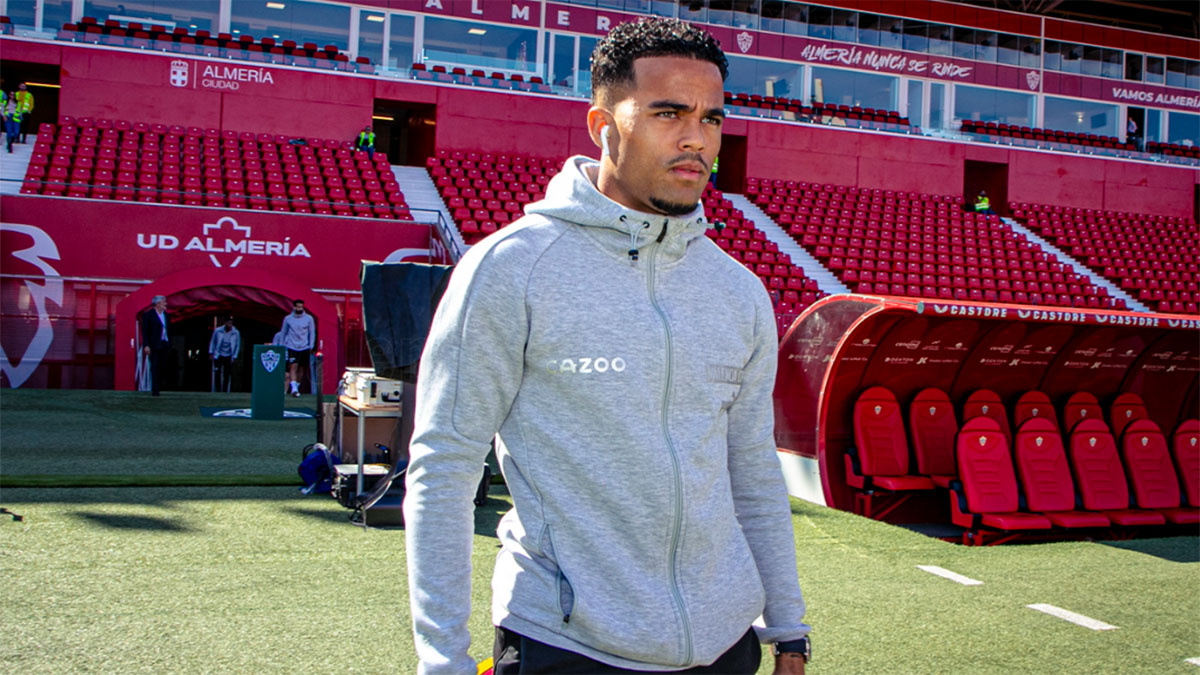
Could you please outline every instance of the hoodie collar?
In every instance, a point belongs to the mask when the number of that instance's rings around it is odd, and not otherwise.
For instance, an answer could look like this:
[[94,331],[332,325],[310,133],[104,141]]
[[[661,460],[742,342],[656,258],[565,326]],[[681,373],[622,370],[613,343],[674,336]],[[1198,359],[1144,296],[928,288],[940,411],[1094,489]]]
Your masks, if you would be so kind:
[[545,198],[526,207],[526,213],[544,215],[589,228],[588,233],[608,251],[634,263],[658,246],[659,256],[669,261],[677,260],[683,256],[689,243],[703,234],[708,225],[702,206],[698,203],[691,213],[680,216],[647,213],[622,206],[601,193],[588,174],[598,171],[599,162],[584,156],[573,156],[566,161],[562,171],[552,178],[548,185]]

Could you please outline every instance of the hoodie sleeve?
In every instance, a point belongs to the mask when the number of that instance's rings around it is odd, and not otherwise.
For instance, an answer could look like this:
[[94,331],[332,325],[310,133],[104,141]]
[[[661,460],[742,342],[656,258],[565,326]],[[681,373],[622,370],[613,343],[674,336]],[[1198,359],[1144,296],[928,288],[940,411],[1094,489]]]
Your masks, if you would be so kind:
[[528,330],[524,297],[527,264],[503,253],[512,237],[474,246],[456,268],[436,312],[419,367],[417,399],[404,506],[410,600],[420,674],[475,674],[475,664],[468,654],[470,639],[467,625],[471,609],[471,560],[474,525],[472,501],[491,442],[509,411],[522,380],[524,351]]
[[745,369],[742,387],[736,400],[729,410],[728,459],[736,515],[751,549],[766,593],[765,628],[757,628],[759,639],[768,643],[798,639],[808,633],[810,627],[803,623],[805,604],[799,587],[792,515],[774,440],[774,421],[773,394],[777,364],[777,332],[768,298],[760,286],[756,295],[755,351]]

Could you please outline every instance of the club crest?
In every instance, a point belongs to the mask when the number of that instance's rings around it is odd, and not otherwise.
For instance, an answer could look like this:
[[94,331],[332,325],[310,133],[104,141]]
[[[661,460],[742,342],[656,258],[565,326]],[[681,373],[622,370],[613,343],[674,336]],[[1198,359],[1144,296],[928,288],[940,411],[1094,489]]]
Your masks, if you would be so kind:
[[260,359],[263,366],[268,373],[273,372],[280,362],[280,356],[277,351],[270,350],[262,352]]
[[1039,409],[1037,408],[1033,408],[1031,412],[1032,412],[1032,416],[1036,417],[1039,413]]
[[980,436],[978,440],[979,440],[979,445],[982,447],[986,445],[987,441],[987,437],[984,436]]
[[1131,409],[1127,409],[1125,412],[1125,416],[1129,419],[1132,415],[1132,411]]
[[985,416],[988,412],[989,406],[985,405],[983,405],[981,409],[982,412]]
[[740,50],[744,54],[749,50],[753,44],[754,36],[747,32],[744,31],[737,34],[736,39],[737,44]]
[[1095,437],[1090,437],[1089,440],[1089,445],[1094,448],[1097,442],[1097,438]]
[[1146,446],[1148,443],[1149,439],[1146,435],[1141,438],[1141,442],[1142,446]]
[[1038,71],[1030,71],[1026,73],[1026,81],[1030,90],[1037,90],[1040,80],[1040,75]]
[[1044,441],[1043,437],[1037,437],[1035,440],[1038,447],[1042,446]]
[[933,417],[936,413],[936,407],[932,405],[929,409],[929,414]]
[[881,406],[878,405],[874,407],[874,412],[876,415],[880,414],[882,409]]

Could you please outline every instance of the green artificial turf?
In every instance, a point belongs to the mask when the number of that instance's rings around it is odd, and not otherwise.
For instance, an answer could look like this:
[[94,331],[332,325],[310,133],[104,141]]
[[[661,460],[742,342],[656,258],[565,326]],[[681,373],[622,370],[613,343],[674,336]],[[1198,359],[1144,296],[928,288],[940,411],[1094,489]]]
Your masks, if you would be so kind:
[[[316,422],[312,419],[267,421],[202,417],[200,407],[250,407],[249,394],[165,392],[158,398],[142,392],[6,389],[0,395],[0,487],[147,485],[185,485],[194,484],[231,485],[298,484],[296,470],[303,446],[316,441]],[[307,396],[296,400],[312,408],[315,397]]]
[[[415,670],[404,563],[403,529],[362,529],[347,522],[347,511],[325,496],[302,497],[294,488],[218,488],[5,489],[0,500],[0,573],[6,581],[0,623],[7,628],[0,649],[0,668],[7,672],[411,672]],[[799,573],[809,606],[816,656],[809,673],[1002,673],[1194,672],[1183,660],[1200,655],[1200,551],[1196,537],[1105,543],[1070,543],[966,548],[793,499]],[[490,651],[489,580],[497,545],[493,529],[509,501],[497,491],[476,514],[472,655],[484,659]],[[1025,608],[1031,603],[1050,603],[1120,626],[1117,630],[1098,633]],[[917,565],[938,565],[985,582],[968,588],[915,569]],[[759,673],[770,672],[768,657]]]
[[[246,395],[166,393],[160,398],[125,392],[3,390],[0,394],[0,576],[4,581],[0,615],[0,672],[378,672],[411,673],[415,670],[401,529],[363,529],[348,523],[348,512],[327,496],[301,496],[295,471],[301,448],[316,438],[313,420],[265,422],[200,417],[202,406],[247,407]],[[1113,542],[1075,542],[966,548],[862,517],[792,500],[799,575],[808,604],[815,654],[809,673],[1002,673],[1199,672],[1184,659],[1200,657],[1200,538],[1193,536]],[[497,547],[495,524],[510,504],[500,485],[476,515],[472,654],[481,659],[490,654],[490,574]],[[1026,608],[1044,602],[1118,626],[1117,630],[1096,632]],[[916,565],[937,565],[985,583],[970,588],[920,571]],[[759,673],[770,673],[769,655]]]

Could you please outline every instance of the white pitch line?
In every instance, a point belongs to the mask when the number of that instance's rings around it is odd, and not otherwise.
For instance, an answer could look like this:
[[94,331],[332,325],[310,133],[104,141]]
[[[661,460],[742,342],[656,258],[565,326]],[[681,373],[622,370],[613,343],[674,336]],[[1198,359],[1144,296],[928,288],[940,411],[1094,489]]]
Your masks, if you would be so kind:
[[1119,627],[1079,614],[1051,605],[1042,603],[1027,605],[1027,607],[1093,630],[1113,630]]
[[967,586],[982,585],[983,581],[975,580],[951,571],[938,566],[926,565],[916,565],[917,568],[927,572]]
[[1193,665],[1200,666],[1200,657],[1194,657],[1185,660],[1185,662]]

